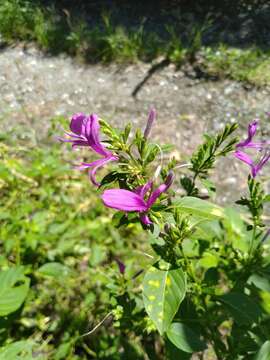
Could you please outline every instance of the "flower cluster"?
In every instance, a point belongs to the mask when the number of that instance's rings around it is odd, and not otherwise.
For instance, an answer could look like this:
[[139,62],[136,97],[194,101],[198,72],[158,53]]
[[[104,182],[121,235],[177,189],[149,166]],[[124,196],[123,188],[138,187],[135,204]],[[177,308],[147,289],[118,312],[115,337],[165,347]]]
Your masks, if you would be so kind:
[[[70,132],[66,132],[67,138],[60,141],[71,143],[73,148],[80,147],[86,147],[101,157],[90,163],[82,162],[76,167],[81,170],[89,169],[89,173],[90,179],[95,186],[100,187],[100,183],[96,180],[96,173],[98,169],[110,162],[118,162],[120,167],[126,161],[123,157],[123,150],[113,146],[113,139],[110,138],[106,141],[101,141],[101,128],[98,116],[95,113],[88,116],[82,113],[78,113],[73,116],[70,123]],[[148,225],[152,224],[151,218],[151,211],[152,207],[159,197],[168,190],[172,184],[174,176],[171,170],[167,175],[163,184],[155,188],[153,179],[145,180],[145,176],[140,178],[140,181],[136,181],[131,184],[125,183],[120,183],[120,188],[106,189],[101,196],[103,202],[105,206],[128,213],[129,212],[134,212],[138,213],[140,219],[143,224]],[[258,121],[256,120],[249,124],[247,138],[237,144],[234,153],[235,157],[249,165],[251,169],[252,176],[255,177],[267,162],[270,158],[270,141],[255,142],[253,139],[257,131]],[[153,124],[156,118],[156,113],[155,109],[151,109],[149,113],[148,120],[143,134],[140,141],[140,146],[137,142],[138,149],[142,150],[148,140]],[[253,160],[251,156],[247,154],[247,150],[256,151],[259,155],[258,159]],[[135,159],[135,162],[142,164],[141,159]],[[131,148],[131,143],[126,147]]]
[[[71,143],[73,148],[78,147],[88,147],[102,158],[89,163],[83,162],[76,168],[82,170],[89,169],[89,175],[92,182],[96,187],[101,185],[96,179],[96,173],[98,169],[110,162],[120,160],[121,154],[114,153],[107,148],[100,140],[100,126],[98,117],[95,113],[88,116],[82,113],[78,113],[73,116],[70,123],[70,132],[66,132],[68,139],[59,139],[63,142]],[[102,199],[105,206],[118,210],[126,212],[135,212],[139,213],[141,222],[146,225],[153,224],[149,217],[149,211],[160,195],[168,190],[173,181],[173,173],[169,172],[164,183],[154,189],[154,181],[150,180],[143,185],[131,190],[123,189],[109,189],[104,191],[102,195]],[[144,140],[148,138],[154,121],[156,117],[156,111],[152,108],[149,113],[148,119],[144,133]]]
[[69,137],[69,139],[61,139],[61,141],[66,142],[72,143],[72,148],[79,147],[88,147],[98,154],[102,156],[102,158],[97,160],[90,163],[81,163],[77,168],[82,170],[90,168],[89,174],[91,180],[94,185],[99,186],[99,184],[96,179],[96,173],[98,169],[102,167],[109,162],[118,160],[118,157],[110,151],[101,143],[99,135],[100,133],[100,126],[97,114],[91,114],[89,117],[82,113],[80,113],[73,116],[70,123],[70,127],[71,133],[66,133]]
[[[246,139],[240,142],[236,146],[235,157],[249,165],[251,169],[251,173],[254,178],[268,161],[270,158],[270,142],[268,141],[254,142],[253,139],[256,133],[258,124],[258,120],[255,120],[249,124],[248,129],[248,135]],[[257,160],[253,160],[250,155],[248,155],[245,151],[249,149],[252,149],[256,151],[258,156]]]

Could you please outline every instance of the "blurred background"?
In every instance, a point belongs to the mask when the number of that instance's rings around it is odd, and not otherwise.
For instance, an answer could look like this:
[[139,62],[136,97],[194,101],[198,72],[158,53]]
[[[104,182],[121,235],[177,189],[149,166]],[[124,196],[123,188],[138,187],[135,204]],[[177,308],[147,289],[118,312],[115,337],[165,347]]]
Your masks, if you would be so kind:
[[[118,293],[122,282],[116,259],[126,263],[127,279],[135,275],[150,259],[142,254],[150,248],[136,223],[125,230],[115,229],[112,213],[104,209],[86,174],[74,171],[71,166],[80,157],[79,153],[71,153],[70,147],[61,145],[57,139],[69,125],[68,119],[76,112],[95,113],[121,129],[130,120],[135,127],[144,127],[150,106],[157,108],[158,118],[152,133],[153,140],[175,145],[174,154],[178,161],[184,163],[202,140],[203,132],[212,133],[219,130],[227,123],[239,122],[239,136],[245,136],[247,124],[257,116],[261,121],[258,137],[269,138],[270,84],[270,5],[268,1],[216,1],[192,0],[126,1],[122,0],[76,1],[60,1],[0,0],[0,9],[0,268],[5,269],[15,266],[21,276],[25,276],[31,280],[30,288],[23,294],[21,303],[10,311],[0,311],[0,359],[81,359],[166,359],[156,339],[140,332],[142,324],[136,323],[136,311],[123,299],[126,316],[120,325],[110,319],[91,336],[81,338],[82,334],[93,328],[113,308],[113,296]],[[232,157],[220,162],[212,177],[217,186],[217,201],[226,204],[245,191],[248,169]],[[270,174],[269,167],[264,170],[261,178],[266,184]],[[136,279],[125,286],[136,287]],[[205,354],[205,359],[216,359],[210,354]],[[129,332],[122,330],[128,327],[134,329]]]

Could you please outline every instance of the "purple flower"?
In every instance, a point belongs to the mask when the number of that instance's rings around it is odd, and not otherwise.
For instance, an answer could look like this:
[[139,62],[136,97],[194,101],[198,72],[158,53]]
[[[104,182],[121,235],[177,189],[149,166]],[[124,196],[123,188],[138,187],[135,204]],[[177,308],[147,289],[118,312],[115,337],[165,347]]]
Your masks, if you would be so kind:
[[97,114],[91,114],[89,117],[82,113],[78,113],[73,116],[70,123],[70,133],[66,132],[70,139],[60,139],[61,141],[66,142],[72,143],[73,148],[82,146],[86,146],[90,147],[93,151],[102,156],[102,158],[97,160],[90,163],[81,163],[77,168],[81,170],[88,168],[92,168],[90,169],[89,174],[91,180],[94,185],[98,186],[100,185],[96,180],[96,173],[98,169],[102,167],[109,162],[118,160],[118,157],[112,154],[101,142],[99,138],[100,128]]
[[[249,124],[248,129],[248,137],[236,145],[235,157],[249,165],[251,169],[251,173],[254,178],[258,173],[268,161],[270,158],[270,150],[269,146],[270,142],[268,141],[257,142],[253,142],[253,138],[256,133],[258,122],[259,121],[255,120]],[[252,159],[247,153],[242,151],[248,149],[254,149],[261,155],[257,161]]]
[[[164,184],[153,190],[153,181],[149,181],[144,185],[133,191],[122,189],[113,189],[105,190],[102,196],[103,203],[108,207],[122,211],[129,212],[139,212],[141,221],[146,225],[152,224],[152,223],[147,214],[160,195],[168,190],[171,185],[173,181],[174,176],[172,172],[170,172],[167,177]],[[147,196],[148,192],[150,194]]]
[[153,108],[152,108],[149,113],[146,127],[144,133],[144,138],[146,139],[148,138],[154,121],[155,121],[156,117],[156,110]]

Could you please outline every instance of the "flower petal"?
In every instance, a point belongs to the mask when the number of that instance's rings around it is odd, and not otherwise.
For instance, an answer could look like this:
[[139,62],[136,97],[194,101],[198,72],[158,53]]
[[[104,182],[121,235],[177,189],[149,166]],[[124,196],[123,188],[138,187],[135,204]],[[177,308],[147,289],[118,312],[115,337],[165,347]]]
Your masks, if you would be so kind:
[[249,124],[248,127],[248,136],[246,140],[242,141],[236,145],[236,148],[243,147],[254,147],[250,145],[255,144],[251,142],[253,141],[252,140],[255,135],[257,130],[258,120],[255,120]]
[[164,184],[160,185],[150,196],[147,202],[148,208],[149,209],[155,202],[160,195],[168,190],[168,189],[172,184],[174,179],[174,175],[172,171],[170,171],[166,179]]
[[123,211],[131,212],[134,211],[143,212],[147,210],[147,206],[144,200],[137,194],[131,191],[123,189],[108,189],[110,190],[105,190],[102,196],[103,203],[108,207]]
[[257,174],[269,160],[270,158],[270,151],[266,151],[265,153],[260,160],[257,165],[252,166],[252,176],[255,177],[256,177]]
[[99,126],[98,116],[95,114],[91,114],[88,121],[86,134],[89,144],[95,152],[99,153],[100,155],[107,156],[111,154],[111,152],[106,149],[101,143],[99,138],[100,124]]
[[86,119],[87,118],[85,114],[81,113],[79,113],[74,115],[73,114],[70,124],[70,130],[74,133],[78,135],[82,135],[82,130],[83,124]]
[[250,166],[254,165],[253,164],[253,161],[250,156],[243,152],[244,151],[237,150],[234,154],[235,157],[244,162]]
[[109,162],[118,160],[119,159],[115,156],[111,156],[109,157],[95,161],[96,164],[94,165],[93,169],[89,171],[89,175],[90,179],[94,185],[99,186],[100,186],[100,184],[96,179],[96,173],[98,169],[102,167],[107,163]]
[[152,223],[152,221],[150,220],[148,215],[144,213],[140,215],[140,219],[144,225],[151,225]]
[[147,192],[151,189],[153,185],[153,181],[151,180],[149,181],[145,184],[146,185],[141,186],[136,189],[135,188],[135,192],[141,196],[143,198],[144,198]]
[[255,135],[257,130],[258,120],[255,120],[249,124],[248,129],[248,140],[249,138],[250,142]]

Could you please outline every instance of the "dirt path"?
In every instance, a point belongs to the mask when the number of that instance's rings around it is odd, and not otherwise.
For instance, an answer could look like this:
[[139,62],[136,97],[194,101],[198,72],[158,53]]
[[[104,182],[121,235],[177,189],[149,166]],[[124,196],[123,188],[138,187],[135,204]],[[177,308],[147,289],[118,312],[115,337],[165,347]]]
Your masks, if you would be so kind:
[[[51,118],[58,115],[70,116],[74,112],[95,112],[105,119],[121,127],[125,122],[130,120],[140,127],[144,125],[149,107],[153,105],[157,108],[159,117],[152,135],[175,144],[183,158],[193,150],[200,141],[203,132],[220,129],[227,122],[239,122],[243,131],[247,123],[256,116],[260,116],[265,119],[264,112],[270,110],[270,102],[269,91],[255,89],[245,90],[240,83],[229,81],[200,81],[186,76],[180,71],[176,72],[174,67],[170,65],[155,73],[144,86],[135,98],[130,95],[137,85],[146,75],[151,65],[139,64],[122,67],[111,65],[107,67],[99,65],[92,66],[81,65],[66,57],[46,57],[33,48],[24,51],[21,47],[1,49],[0,58],[0,129],[5,130],[23,124],[30,126],[41,137]],[[221,189],[231,192],[233,188],[244,188],[243,177],[247,172],[245,166],[230,158],[219,166],[218,176]],[[270,120],[263,122],[262,126],[264,135],[270,134]],[[228,199],[220,191],[220,199],[225,201]],[[270,174],[270,164],[264,174]]]

